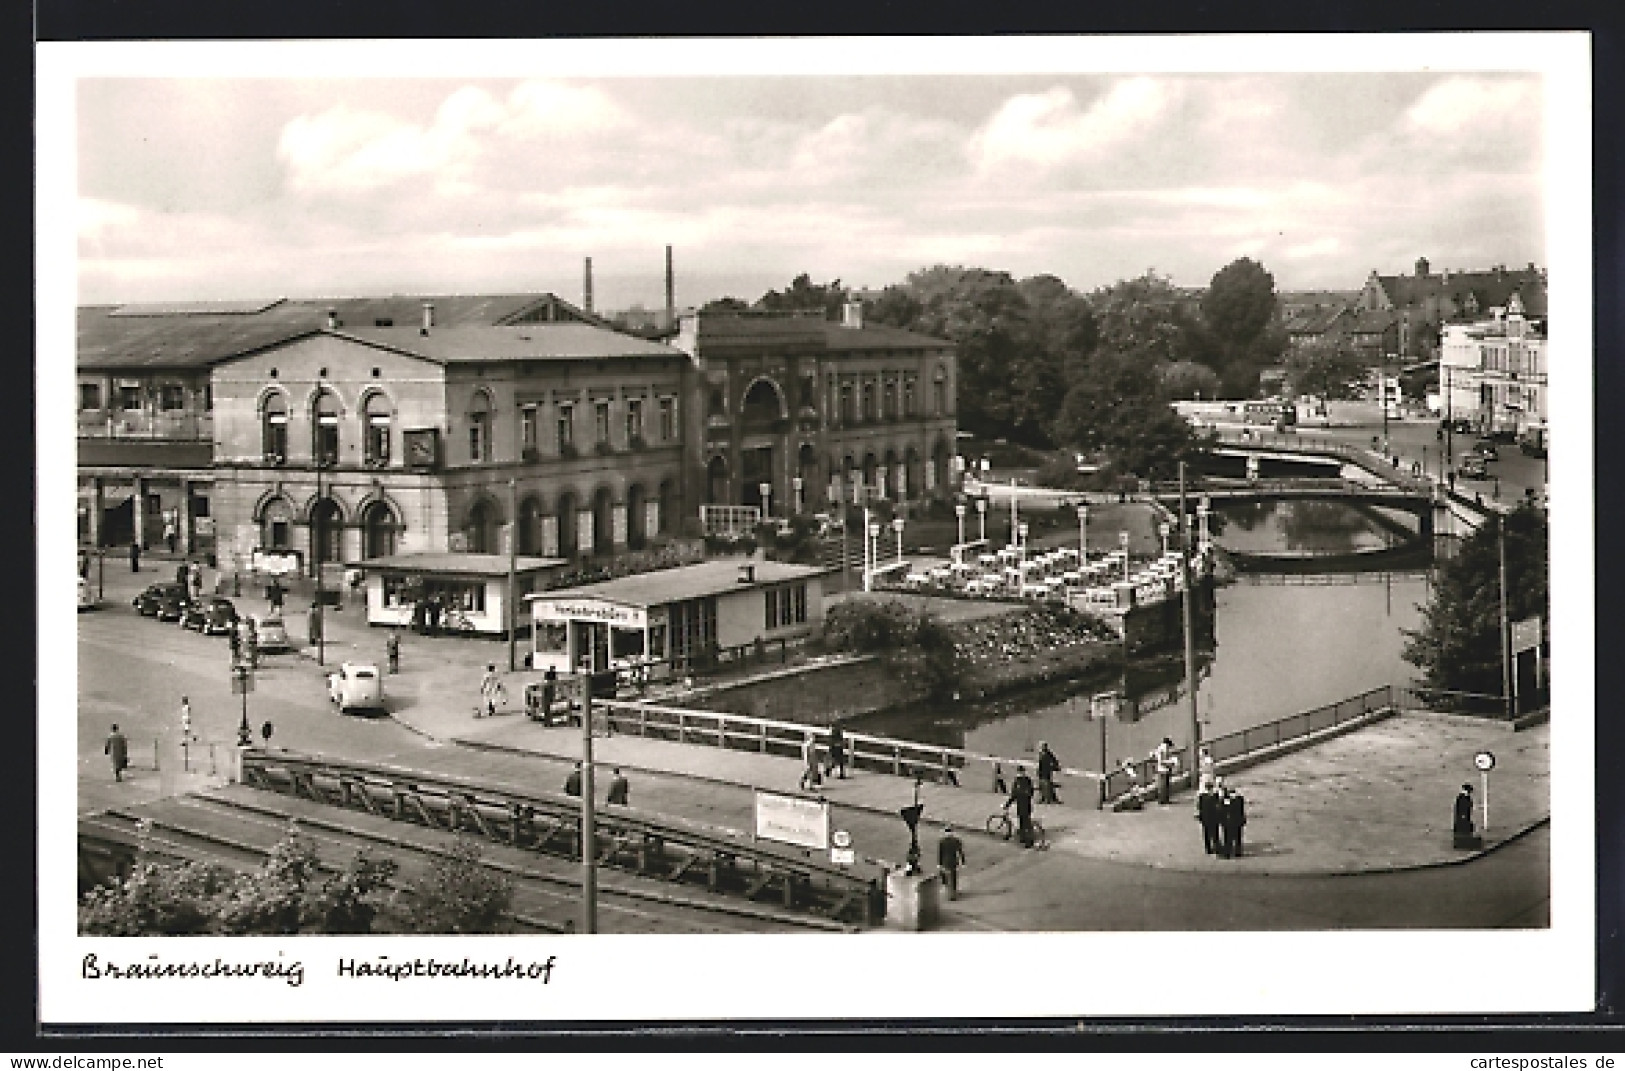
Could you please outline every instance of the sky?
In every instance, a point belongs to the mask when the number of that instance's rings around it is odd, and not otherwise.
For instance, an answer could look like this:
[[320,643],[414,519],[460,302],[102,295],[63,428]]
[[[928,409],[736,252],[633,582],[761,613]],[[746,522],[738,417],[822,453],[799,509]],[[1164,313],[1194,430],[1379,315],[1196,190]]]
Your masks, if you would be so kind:
[[1541,76],[1457,71],[1436,73],[1248,74],[967,74],[691,77],[549,77],[504,79],[82,78],[75,88],[79,302],[539,291],[581,301],[584,257],[593,257],[597,309],[662,305],[664,246],[673,245],[679,306],[728,294],[752,300],[800,275],[880,288],[939,262],[1058,277],[1082,292],[1153,269],[1194,287],[1239,255],[1261,261],[1282,289],[1358,289],[1370,272],[1405,273],[1424,255],[1436,270],[1546,263]]

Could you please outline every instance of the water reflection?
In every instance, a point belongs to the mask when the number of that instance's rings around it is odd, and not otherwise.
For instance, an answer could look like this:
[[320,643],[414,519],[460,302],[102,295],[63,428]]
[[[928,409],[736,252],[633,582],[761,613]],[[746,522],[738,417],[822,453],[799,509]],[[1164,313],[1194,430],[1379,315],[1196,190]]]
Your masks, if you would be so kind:
[[1333,501],[1267,501],[1263,502],[1226,502],[1216,508],[1226,523],[1215,535],[1215,541],[1224,548],[1247,554],[1280,554],[1335,555],[1383,549],[1393,542],[1393,531],[1379,522],[1376,512]]

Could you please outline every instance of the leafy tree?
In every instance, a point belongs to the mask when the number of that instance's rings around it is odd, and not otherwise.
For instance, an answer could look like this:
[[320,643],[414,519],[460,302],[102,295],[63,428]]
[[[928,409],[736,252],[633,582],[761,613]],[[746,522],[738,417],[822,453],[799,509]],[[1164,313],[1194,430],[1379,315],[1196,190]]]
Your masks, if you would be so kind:
[[751,308],[750,304],[743,300],[732,296],[726,296],[709,301],[698,310],[702,314],[735,314],[745,312]]
[[1167,398],[1176,399],[1219,398],[1221,389],[1219,376],[1207,365],[1188,360],[1172,362],[1160,369],[1161,391]]
[[1202,321],[1211,343],[1207,359],[1221,374],[1223,389],[1230,396],[1249,396],[1256,390],[1259,370],[1274,361],[1286,347],[1286,337],[1276,321],[1277,304],[1273,277],[1261,264],[1243,256],[1222,268],[1213,276],[1201,302]]
[[1063,402],[1055,424],[1057,438],[1071,448],[1088,453],[1102,453],[1113,470],[1152,479],[1169,479],[1177,475],[1177,463],[1189,453],[1195,440],[1189,423],[1175,412],[1161,394],[1156,370],[1130,357],[1101,350],[1090,364],[1086,375],[1074,380]]
[[794,278],[790,286],[783,291],[770,290],[755,302],[755,308],[770,312],[819,312],[827,319],[840,319],[843,307],[848,299],[848,292],[837,279],[825,284],[813,284],[808,275],[804,273]]
[[1295,395],[1309,395],[1329,399],[1343,399],[1355,396],[1356,389],[1366,373],[1366,367],[1360,354],[1344,338],[1322,337],[1290,349],[1285,358],[1288,390]]
[[1137,365],[1158,366],[1195,358],[1199,352],[1197,324],[1189,313],[1190,298],[1173,286],[1169,278],[1149,269],[1145,274],[1095,291],[1090,299],[1097,324],[1099,350],[1128,359]]
[[[1497,525],[1489,519],[1462,543],[1458,556],[1443,567],[1419,629],[1408,630],[1404,658],[1423,671],[1423,683],[1430,688],[1498,695],[1503,693],[1502,642],[1500,628],[1500,579]],[[1549,615],[1548,558],[1549,550],[1547,522],[1544,515],[1526,504],[1504,518],[1508,619],[1515,621],[1532,615]]]
[[437,857],[425,873],[410,884],[396,900],[396,906],[409,932],[424,934],[466,934],[499,932],[503,918],[510,907],[513,894],[512,882],[507,876],[484,866],[480,846],[468,837],[459,836],[447,852]]

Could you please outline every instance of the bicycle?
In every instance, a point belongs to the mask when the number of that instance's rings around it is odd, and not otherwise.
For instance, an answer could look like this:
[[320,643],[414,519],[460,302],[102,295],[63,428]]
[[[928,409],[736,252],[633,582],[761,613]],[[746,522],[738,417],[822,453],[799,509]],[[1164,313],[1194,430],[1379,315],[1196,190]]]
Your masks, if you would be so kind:
[[[985,824],[986,832],[1009,841],[1016,833],[1018,826],[1009,811],[1002,809],[989,816]],[[1048,848],[1047,835],[1040,821],[1034,815],[1029,821],[1032,832],[1034,848],[1042,850]]]

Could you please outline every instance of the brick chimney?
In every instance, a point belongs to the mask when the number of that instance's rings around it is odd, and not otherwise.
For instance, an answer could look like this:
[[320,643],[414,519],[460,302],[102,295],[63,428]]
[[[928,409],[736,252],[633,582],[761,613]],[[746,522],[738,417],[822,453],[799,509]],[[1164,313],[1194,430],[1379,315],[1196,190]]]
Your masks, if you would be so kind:
[[434,325],[434,306],[432,302],[426,301],[422,303],[422,325],[420,330],[420,334],[426,336]]
[[593,315],[593,290],[592,257],[585,257],[584,272],[584,311]]

